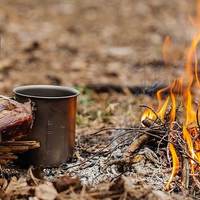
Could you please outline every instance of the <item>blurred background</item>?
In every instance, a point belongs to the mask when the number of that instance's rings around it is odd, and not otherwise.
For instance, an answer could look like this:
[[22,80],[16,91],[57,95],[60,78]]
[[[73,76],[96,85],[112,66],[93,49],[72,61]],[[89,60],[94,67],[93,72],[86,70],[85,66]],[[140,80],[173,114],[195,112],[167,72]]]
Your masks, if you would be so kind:
[[[112,125],[119,126],[131,125],[137,122],[140,111],[139,104],[144,103],[148,104],[152,99],[146,95],[134,96],[128,93],[124,94],[97,94],[86,87],[91,84],[113,84],[123,86],[133,86],[150,85],[154,83],[168,83],[172,78],[177,77],[180,72],[184,54],[184,48],[188,45],[195,30],[191,24],[190,19],[196,13],[196,0],[172,0],[168,1],[164,0],[54,0],[0,0],[0,94],[12,95],[12,87],[27,84],[51,84],[73,86],[78,88],[81,92],[79,100],[78,131],[91,127],[95,128]],[[163,46],[166,36],[170,36],[170,50],[166,54],[163,61]],[[163,62],[166,58],[167,63]]]

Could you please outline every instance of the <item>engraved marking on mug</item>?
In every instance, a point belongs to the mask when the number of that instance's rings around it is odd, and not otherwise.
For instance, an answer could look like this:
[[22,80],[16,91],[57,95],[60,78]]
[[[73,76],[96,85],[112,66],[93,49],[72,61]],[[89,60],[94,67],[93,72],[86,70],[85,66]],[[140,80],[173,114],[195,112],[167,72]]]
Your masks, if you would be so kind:
[[52,120],[48,120],[47,123],[47,128],[46,143],[46,151],[47,155],[51,154],[53,150],[54,143],[54,139],[53,141],[52,138],[56,129],[55,130],[55,125],[53,121]]
[[46,124],[48,124],[47,133],[48,135],[53,134],[54,134],[53,130],[51,129],[54,129],[54,131],[59,129],[63,129],[67,128],[63,125],[57,126],[53,121],[49,120],[48,119],[48,123]]
[[54,126],[54,123],[50,120],[48,120],[48,124],[47,133],[48,135],[52,135],[53,134],[53,130],[52,130]]

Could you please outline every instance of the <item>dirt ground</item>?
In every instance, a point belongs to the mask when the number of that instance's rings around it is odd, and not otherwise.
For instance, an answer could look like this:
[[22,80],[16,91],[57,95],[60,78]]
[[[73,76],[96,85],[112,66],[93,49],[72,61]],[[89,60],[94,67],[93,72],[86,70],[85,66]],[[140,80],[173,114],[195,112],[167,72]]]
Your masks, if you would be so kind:
[[[172,0],[168,1],[162,0],[108,0],[34,0],[0,0],[0,40],[1,44],[0,55],[0,93],[6,95],[12,95],[12,89],[17,86],[27,84],[50,84],[74,86],[82,93],[79,98],[77,122],[77,136],[86,135],[104,127],[129,127],[139,123],[142,109],[138,105],[145,104],[151,105],[155,103],[155,99],[146,95],[133,96],[128,90],[123,94],[113,92],[109,93],[98,94],[86,87],[91,84],[113,84],[123,86],[121,87],[151,85],[155,83],[162,83],[167,84],[182,72],[184,59],[185,48],[190,42],[194,31],[189,18],[195,14],[195,0]],[[168,64],[164,64],[162,57],[162,46],[164,39],[168,34],[174,42],[168,55],[169,59]]]

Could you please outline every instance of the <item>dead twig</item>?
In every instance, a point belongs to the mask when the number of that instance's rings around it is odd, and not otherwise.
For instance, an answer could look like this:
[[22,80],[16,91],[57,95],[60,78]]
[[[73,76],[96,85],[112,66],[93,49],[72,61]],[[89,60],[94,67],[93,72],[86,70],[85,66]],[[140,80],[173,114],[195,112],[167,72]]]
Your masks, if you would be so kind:
[[182,170],[183,168],[182,173],[182,186],[186,189],[188,189],[189,185],[189,181],[190,175],[189,177],[190,170],[189,166],[190,167],[188,158],[187,157],[183,157],[183,166]]
[[132,154],[137,150],[143,145],[145,144],[150,137],[150,136],[146,134],[143,134],[141,135],[133,141],[133,142],[129,147],[125,155],[125,157],[129,157],[130,155],[131,154]]

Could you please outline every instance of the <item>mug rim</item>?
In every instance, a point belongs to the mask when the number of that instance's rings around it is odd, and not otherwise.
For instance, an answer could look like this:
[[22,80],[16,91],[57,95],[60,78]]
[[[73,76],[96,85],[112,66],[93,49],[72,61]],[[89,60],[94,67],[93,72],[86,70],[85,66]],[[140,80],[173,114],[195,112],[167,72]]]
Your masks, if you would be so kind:
[[[43,99],[64,99],[76,97],[81,94],[79,92],[79,91],[74,88],[66,86],[49,85],[22,85],[24,86],[19,86],[14,88],[13,91],[14,94],[17,95],[28,98]],[[48,89],[55,89],[64,91],[65,90],[69,92],[75,93],[70,95],[56,96],[45,96],[33,95],[25,94],[24,95],[23,90],[30,89],[36,89],[34,88],[39,89],[39,88],[43,89],[47,88]]]

